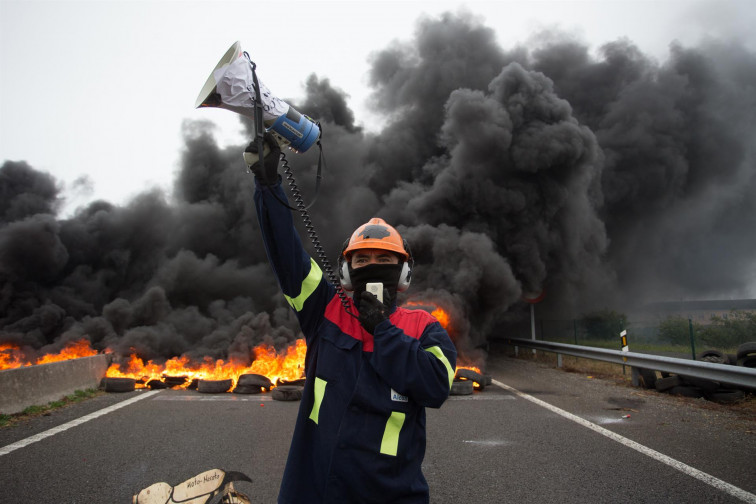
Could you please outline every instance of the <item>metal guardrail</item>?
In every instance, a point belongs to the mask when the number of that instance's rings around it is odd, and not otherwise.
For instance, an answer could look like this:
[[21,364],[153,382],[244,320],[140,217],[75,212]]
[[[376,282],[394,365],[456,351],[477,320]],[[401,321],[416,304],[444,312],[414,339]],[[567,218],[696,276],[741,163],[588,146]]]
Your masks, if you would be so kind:
[[756,368],[683,359],[615,350],[526,339],[505,338],[505,342],[516,347],[520,346],[544,351],[626,365],[638,368],[642,368],[716,381],[721,383],[756,389]]

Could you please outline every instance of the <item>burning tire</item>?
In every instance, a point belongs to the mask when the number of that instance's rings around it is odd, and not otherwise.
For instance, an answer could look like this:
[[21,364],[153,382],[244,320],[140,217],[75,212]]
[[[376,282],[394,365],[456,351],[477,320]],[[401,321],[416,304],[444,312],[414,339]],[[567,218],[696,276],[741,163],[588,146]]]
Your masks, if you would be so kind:
[[272,389],[272,393],[271,394],[273,399],[279,401],[299,401],[302,397],[303,387],[294,386],[288,385],[281,385],[283,386],[278,386]]
[[166,386],[171,388],[174,387],[180,387],[186,384],[187,378],[186,376],[167,376],[163,375],[163,381],[166,385]]
[[469,395],[473,394],[473,381],[469,380],[459,380],[453,382],[450,392],[450,395]]
[[272,382],[265,376],[257,374],[242,374],[239,378],[236,386],[233,391],[234,393],[247,394],[257,394],[265,391],[269,391],[272,387]]
[[222,380],[198,380],[197,391],[201,393],[224,393],[228,391],[231,387],[234,381],[230,379]]
[[236,394],[259,394],[265,391],[262,387],[258,386],[250,385],[240,385],[242,386],[237,385],[232,392]]
[[135,390],[135,379],[131,378],[126,378],[106,377],[101,380],[100,388],[107,392],[130,392]]
[[291,380],[281,380],[277,381],[277,382],[279,386],[283,385],[290,386],[304,386],[306,381],[306,378],[299,378],[301,379]]
[[487,384],[486,379],[483,375],[473,370],[464,368],[461,368],[456,371],[455,379],[459,378],[463,378],[476,384],[481,390],[484,389]]
[[166,389],[169,386],[161,380],[153,379],[149,381],[148,381],[146,385],[146,386],[152,390]]

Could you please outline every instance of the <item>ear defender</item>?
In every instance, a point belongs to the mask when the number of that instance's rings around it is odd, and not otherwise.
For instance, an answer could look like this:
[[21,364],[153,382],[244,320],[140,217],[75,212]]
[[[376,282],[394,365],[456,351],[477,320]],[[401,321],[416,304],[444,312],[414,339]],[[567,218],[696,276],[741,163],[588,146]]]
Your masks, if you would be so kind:
[[344,256],[344,252],[348,245],[350,240],[348,238],[344,243],[340,254],[339,255],[337,263],[338,267],[338,272],[339,280],[343,289],[349,291],[353,291],[353,288],[349,272],[348,262]]
[[401,271],[397,288],[397,292],[401,292],[405,291],[409,288],[411,281],[412,269],[414,265],[414,260],[408,242],[405,240],[403,240],[403,244],[406,251],[408,255],[408,259],[404,263]]

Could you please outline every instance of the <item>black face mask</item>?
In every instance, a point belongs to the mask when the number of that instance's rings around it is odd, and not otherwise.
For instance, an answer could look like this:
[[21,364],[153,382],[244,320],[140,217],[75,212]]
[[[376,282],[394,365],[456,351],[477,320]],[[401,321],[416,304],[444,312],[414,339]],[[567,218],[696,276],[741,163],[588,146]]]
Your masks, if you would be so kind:
[[353,298],[355,303],[359,308],[359,300],[362,293],[366,288],[366,284],[372,282],[382,282],[384,289],[388,289],[389,295],[389,299],[384,299],[384,305],[393,306],[396,301],[398,283],[403,264],[372,264],[355,269],[348,265],[351,282],[354,289],[354,293]]

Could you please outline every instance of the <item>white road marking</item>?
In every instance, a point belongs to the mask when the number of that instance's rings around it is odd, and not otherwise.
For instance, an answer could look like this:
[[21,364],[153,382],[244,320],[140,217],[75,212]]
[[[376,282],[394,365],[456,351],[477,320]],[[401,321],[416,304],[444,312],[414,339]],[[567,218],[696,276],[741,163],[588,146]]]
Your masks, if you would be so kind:
[[6,455],[18,449],[22,448],[51,436],[65,431],[69,429],[129,405],[158,393],[160,391],[149,391],[141,394],[130,399],[126,400],[63,424],[6,446],[0,449],[0,456]]
[[520,391],[496,380],[492,380],[493,384],[511,392],[522,398],[545,408],[565,418],[573,421],[623,445],[665,464],[681,472],[699,480],[711,486],[727,493],[747,503],[756,504],[756,495],[726,482],[654,450],[622,436],[582,418]]
[[480,446],[488,447],[492,447],[505,446],[511,444],[509,442],[501,440],[463,440],[463,444],[464,443]]
[[256,394],[240,396],[238,395],[225,393],[214,395],[205,395],[197,393],[199,394],[187,395],[162,395],[155,400],[170,401],[210,402],[219,401],[231,401],[254,402],[259,402],[274,401],[271,395]]
[[475,393],[471,395],[460,395],[448,396],[447,400],[507,400],[514,400],[514,397],[510,395],[504,395],[500,394],[488,395]]

